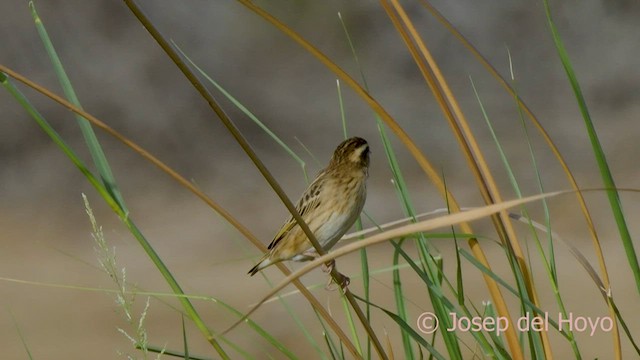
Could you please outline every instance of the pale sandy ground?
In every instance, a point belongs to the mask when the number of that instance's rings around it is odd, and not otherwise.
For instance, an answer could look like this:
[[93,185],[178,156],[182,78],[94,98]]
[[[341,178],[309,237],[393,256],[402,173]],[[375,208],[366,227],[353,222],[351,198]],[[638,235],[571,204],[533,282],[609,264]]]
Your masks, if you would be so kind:
[[[87,193],[110,245],[116,248],[118,265],[127,269],[127,279],[143,291],[169,292],[162,278],[131,236],[78,173],[6,93],[0,93],[0,278],[0,341],[5,359],[27,358],[19,333],[36,359],[112,359],[133,349],[117,328],[130,330],[110,293],[50,286],[56,285],[113,290],[113,283],[99,269],[80,193]],[[224,206],[266,244],[287,213],[243,153],[119,1],[70,1],[37,4],[86,108],[169,163]],[[149,1],[142,3],[166,32],[306,159],[311,175],[320,168],[293,138],[300,138],[323,163],[342,137],[333,76],[290,41],[236,3],[183,3]],[[259,253],[211,210],[118,143],[100,135],[135,220],[188,293],[216,297],[244,311],[269,289],[263,278],[244,275]],[[401,123],[438,168],[444,172],[450,187],[464,206],[481,205],[475,186],[444,120],[383,12],[375,5],[331,1],[321,5],[274,4],[270,10],[303,33],[354,75],[358,76],[335,15],[340,10],[351,25],[373,93]],[[637,188],[638,120],[640,97],[637,63],[638,6],[627,1],[614,6],[594,1],[563,5],[556,15],[619,187]],[[508,67],[505,45],[512,51],[520,92],[545,124],[583,187],[601,186],[584,127],[547,32],[540,3],[489,5],[478,3],[435,3],[479,46],[506,76]],[[470,119],[506,199],[514,197],[469,85],[468,76],[472,75],[526,195],[538,192],[514,103],[418,5],[408,8],[425,34]],[[1,62],[59,91],[23,2],[1,2],[0,13],[12,15],[0,22]],[[348,91],[344,90],[350,133],[368,137],[374,150],[367,212],[381,223],[402,217],[370,110]],[[592,194],[587,196],[603,246],[616,300],[633,334],[639,336],[637,292],[604,195]],[[591,280],[562,244],[556,246],[561,291],[568,309],[576,316],[606,316],[606,308]],[[225,107],[293,198],[305,188],[300,169],[280,148],[229,104]],[[573,197],[563,197],[550,201],[553,229],[573,244],[596,266],[592,245]],[[313,351],[280,303],[270,303],[253,317],[301,358]],[[150,344],[180,350],[182,335],[179,314],[154,298],[146,320]],[[394,140],[418,212],[442,208],[444,203],[411,158]],[[76,149],[82,149],[82,139],[68,113],[27,91],[45,115]],[[516,225],[530,250],[542,305],[553,315],[558,311],[530,235],[522,225]],[[533,140],[547,190],[567,189],[559,167],[536,135]],[[577,335],[584,358],[612,359],[610,333],[598,333]],[[282,356],[247,328],[238,328],[229,338],[258,358]],[[405,271],[403,278],[412,318],[431,308],[421,282]],[[235,319],[212,302],[194,301],[213,331],[224,329]],[[489,298],[482,280],[472,266],[464,264],[466,294],[478,305]],[[286,299],[321,344],[321,329],[303,298],[293,295]],[[371,289],[377,303],[393,310],[390,273],[375,276]],[[339,269],[352,276],[354,293],[362,293],[358,255],[339,260]],[[636,218],[640,210],[637,195],[621,194],[633,236],[640,231]],[[397,356],[402,351],[394,322],[374,311],[374,328],[388,331]],[[313,293],[328,306],[342,325],[345,317],[338,294],[316,289]],[[384,268],[391,264],[392,250],[387,244],[370,249],[372,268]],[[508,275],[502,251],[489,240],[482,243],[498,274]],[[194,327],[187,327],[192,353],[216,357]],[[454,275],[455,261],[451,240],[435,240],[449,274]],[[551,334],[556,358],[572,358],[568,345]],[[325,278],[318,270],[303,279],[309,285],[323,283]],[[494,238],[486,223],[478,223],[476,232]],[[634,358],[634,353],[623,336],[626,358]],[[146,297],[138,296],[135,307],[139,315]],[[281,279],[277,270],[268,270],[271,280]],[[14,283],[6,279],[39,282],[35,285]],[[532,213],[541,220],[540,206],[535,205]],[[517,311],[512,296],[505,295]]]

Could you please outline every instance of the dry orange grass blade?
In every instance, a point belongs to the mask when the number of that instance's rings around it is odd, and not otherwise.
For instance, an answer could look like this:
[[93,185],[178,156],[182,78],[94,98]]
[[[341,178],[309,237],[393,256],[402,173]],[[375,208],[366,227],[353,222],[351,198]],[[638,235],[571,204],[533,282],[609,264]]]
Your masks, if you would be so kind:
[[[581,210],[584,216],[588,230],[591,235],[593,248],[598,260],[601,273],[601,277],[605,287],[610,289],[610,284],[609,277],[601,245],[583,195],[580,191],[576,181],[564,158],[546,130],[538,120],[536,116],[522,99],[516,94],[514,90],[509,84],[477,49],[458,31],[454,25],[450,22],[427,0],[419,0],[424,7],[466,48],[471,52],[471,53],[511,96],[515,98],[521,108],[527,115],[551,150],[561,166],[571,187],[576,191],[575,193]],[[610,317],[613,319],[615,325],[612,332],[615,354],[621,354],[620,335],[613,305],[609,303],[608,305]]]
[[[200,190],[196,186],[167,165],[137,144],[92,115],[83,110],[76,107],[65,99],[57,95],[40,85],[0,64],[0,71],[40,93],[86,119],[94,125],[115,138],[153,164],[195,195],[212,208],[235,228],[262,252],[268,251],[264,244],[254,236],[251,232],[220,205]],[[297,281],[294,284],[312,306],[328,324],[355,358],[361,358],[353,343],[322,305],[301,282]],[[285,276],[292,274],[284,264],[276,264]]]
[[395,357],[393,352],[393,348],[388,332],[385,330],[384,329],[385,341],[386,345],[388,349],[387,351],[389,355],[390,360],[395,360]]
[[[403,9],[396,1],[392,1],[396,12],[391,7],[388,2],[383,0],[382,5],[401,36],[445,116],[448,121],[477,182],[486,205],[501,201],[497,188],[482,154],[466,122],[465,118],[438,67]],[[528,270],[514,232],[508,221],[508,216],[504,212],[491,217],[495,227],[503,243],[509,241],[514,250],[521,270],[525,276],[529,294],[533,291],[529,281]],[[500,292],[494,292],[497,288],[489,284],[494,281],[485,275],[485,280],[488,285],[498,313],[511,321],[510,314]],[[513,354],[522,354],[515,329],[511,328],[505,333],[509,346]],[[469,244],[476,258],[486,264],[487,259],[476,239],[470,239]],[[462,129],[456,121],[456,116],[462,124]],[[506,227],[503,220],[507,216]]]
[[[439,67],[429,50],[408,16],[397,0],[391,0],[393,6],[406,28],[398,27],[406,41],[408,37],[404,30],[408,31],[420,53],[412,51],[416,63],[420,67],[423,74],[434,74],[425,78],[441,106],[450,125],[462,149],[467,162],[475,177],[482,195],[486,204],[503,201],[498,188],[473,133],[470,129],[468,122]],[[510,241],[523,272],[527,273],[524,261],[524,256],[517,240],[516,234],[511,226],[506,213],[500,213],[501,219],[495,219],[496,228],[504,241]],[[427,70],[424,61],[429,68]],[[507,233],[505,237],[504,230]]]
[[264,303],[293,281],[297,279],[326,262],[359,250],[363,248],[398,238],[421,232],[425,232],[439,228],[451,226],[484,218],[501,211],[535,201],[568,193],[573,191],[556,191],[508,201],[490,205],[463,212],[459,212],[440,217],[406,225],[376,234],[353,243],[346,245],[316,259],[307,263],[302,267],[291,274],[274,287],[235,324],[221,333],[224,334],[230,331],[247,318],[254,312]]

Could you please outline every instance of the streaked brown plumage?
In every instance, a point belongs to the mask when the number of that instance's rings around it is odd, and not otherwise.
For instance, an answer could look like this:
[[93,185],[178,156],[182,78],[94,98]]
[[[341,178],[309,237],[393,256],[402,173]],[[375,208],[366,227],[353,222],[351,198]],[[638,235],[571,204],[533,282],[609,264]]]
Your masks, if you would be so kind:
[[[369,156],[370,151],[367,143],[363,138],[353,137],[344,141],[336,148],[328,166],[321,172],[305,191],[298,202],[296,208],[325,251],[331,249],[353,224],[363,209],[366,198],[366,180],[368,176]],[[291,215],[268,246],[269,250],[248,273],[254,275],[265,267],[284,260],[305,261],[315,258],[317,254],[306,236]]]

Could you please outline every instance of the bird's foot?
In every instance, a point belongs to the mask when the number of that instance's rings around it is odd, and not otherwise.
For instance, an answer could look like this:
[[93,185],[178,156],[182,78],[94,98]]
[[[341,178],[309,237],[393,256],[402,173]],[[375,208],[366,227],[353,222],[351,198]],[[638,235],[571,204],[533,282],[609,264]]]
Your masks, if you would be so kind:
[[333,259],[325,263],[321,266],[321,270],[325,273],[331,273],[335,266],[335,259]]
[[350,278],[342,273],[336,272],[336,279],[330,276],[327,283],[325,287],[325,290],[330,291],[334,291],[338,289],[339,288],[343,290],[343,291],[347,288],[350,283]]
[[[327,283],[325,289],[329,291],[334,291],[339,288],[344,290],[350,283],[350,278],[336,271],[336,280],[330,275]],[[335,259],[332,259],[322,264],[321,269],[324,273],[331,274],[335,268]],[[316,258],[320,256],[313,250],[311,250],[302,254],[311,258]]]

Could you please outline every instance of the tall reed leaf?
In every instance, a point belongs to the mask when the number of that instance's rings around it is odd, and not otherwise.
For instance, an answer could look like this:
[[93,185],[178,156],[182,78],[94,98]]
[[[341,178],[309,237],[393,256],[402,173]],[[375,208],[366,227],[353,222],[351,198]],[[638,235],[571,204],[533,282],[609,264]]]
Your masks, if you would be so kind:
[[604,185],[607,189],[607,193],[609,201],[627,257],[629,264],[634,276],[638,292],[640,293],[640,268],[629,230],[627,226],[622,207],[621,201],[603,149],[600,142],[583,95],[577,78],[571,64],[569,57],[553,20],[548,0],[543,0],[546,15],[551,33],[559,56],[578,103],[598,166]]

